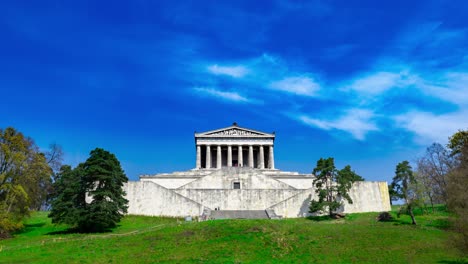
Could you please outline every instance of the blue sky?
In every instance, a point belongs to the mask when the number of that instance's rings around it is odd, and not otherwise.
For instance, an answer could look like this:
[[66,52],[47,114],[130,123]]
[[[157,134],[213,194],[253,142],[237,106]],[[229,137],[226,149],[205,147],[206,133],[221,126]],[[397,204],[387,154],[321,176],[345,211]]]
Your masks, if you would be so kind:
[[302,1],[150,1],[1,1],[0,11],[0,127],[12,126],[34,139],[43,150],[52,142],[61,144],[66,154],[65,162],[74,165],[85,160],[92,149],[102,147],[116,154],[130,179],[136,180],[138,175],[192,169],[195,165],[194,133],[225,127],[237,121],[240,126],[268,132],[276,131],[275,156],[277,168],[290,171],[311,172],[320,157],[334,157],[339,168],[348,164],[368,180],[391,180],[396,164],[403,160],[413,161],[433,142],[446,143],[448,137],[459,129],[468,129],[468,2],[460,1]]

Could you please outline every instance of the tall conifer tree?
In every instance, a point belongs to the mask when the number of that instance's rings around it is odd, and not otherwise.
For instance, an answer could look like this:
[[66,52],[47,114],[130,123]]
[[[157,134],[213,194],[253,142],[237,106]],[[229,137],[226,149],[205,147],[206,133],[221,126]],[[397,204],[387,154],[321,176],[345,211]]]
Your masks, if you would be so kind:
[[330,157],[326,159],[321,158],[321,159],[317,161],[317,166],[314,168],[313,173],[316,177],[313,182],[318,198],[317,200],[313,199],[311,202],[309,209],[310,213],[322,213],[328,210],[328,215],[333,216],[334,212],[343,205],[343,198],[349,203],[353,202],[348,193],[354,182],[365,180],[353,171],[349,165],[341,170],[337,170],[334,164],[334,159]]
[[417,200],[414,192],[414,188],[411,186],[416,183],[414,175],[411,167],[408,161],[403,161],[396,166],[395,175],[393,179],[392,184],[396,193],[405,201],[405,205],[400,208],[399,214],[404,211],[410,215],[412,220],[412,224],[416,225],[416,222],[413,211],[414,208],[417,203]]
[[120,163],[114,154],[100,148],[96,148],[95,150],[91,151],[90,156],[86,161],[73,170],[69,168],[63,168],[55,185],[56,192],[52,201],[52,211],[49,215],[54,223],[63,223],[71,225],[82,231],[102,231],[116,226],[116,225],[127,211],[127,207],[128,202],[124,197],[123,184],[128,180],[121,167]]

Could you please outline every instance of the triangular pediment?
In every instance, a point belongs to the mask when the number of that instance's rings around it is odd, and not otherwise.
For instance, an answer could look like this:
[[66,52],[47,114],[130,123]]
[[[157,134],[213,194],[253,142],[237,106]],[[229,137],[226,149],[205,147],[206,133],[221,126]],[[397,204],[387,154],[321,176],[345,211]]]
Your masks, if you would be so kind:
[[196,137],[275,137],[275,135],[273,134],[263,132],[245,128],[240,127],[236,125],[235,125],[228,127],[195,134]]

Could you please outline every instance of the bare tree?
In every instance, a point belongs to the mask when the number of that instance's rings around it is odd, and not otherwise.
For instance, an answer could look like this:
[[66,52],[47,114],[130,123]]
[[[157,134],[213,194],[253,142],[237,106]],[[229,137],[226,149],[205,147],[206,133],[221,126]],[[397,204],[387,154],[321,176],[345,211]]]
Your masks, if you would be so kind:
[[448,183],[447,179],[448,175],[457,165],[457,161],[451,156],[449,151],[439,143],[434,143],[429,147],[428,147],[424,156],[417,161],[419,178],[420,183],[423,184],[427,192],[426,193],[428,196],[432,206],[436,201],[446,203],[447,199],[447,187]]
[[426,171],[427,171],[425,168],[426,164],[424,164],[421,159],[417,160],[417,166],[418,168],[415,174],[415,178],[418,183],[420,192],[424,197],[423,201],[425,206],[429,201],[432,211],[433,213],[434,211],[434,204],[438,202],[438,199],[436,199],[436,194],[435,187],[436,185],[434,181]]
[[50,167],[53,169],[54,173],[53,180],[55,180],[55,174],[59,171],[63,161],[63,151],[61,146],[55,143],[51,143],[49,147],[49,152],[48,150],[45,154],[46,160]]

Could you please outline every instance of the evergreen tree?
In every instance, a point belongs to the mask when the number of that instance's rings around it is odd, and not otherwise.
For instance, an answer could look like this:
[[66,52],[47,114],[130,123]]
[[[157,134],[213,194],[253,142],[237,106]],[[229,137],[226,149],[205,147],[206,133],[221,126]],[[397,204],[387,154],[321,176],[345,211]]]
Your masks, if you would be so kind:
[[52,211],[49,215],[54,223],[63,223],[71,225],[82,231],[102,231],[116,226],[116,225],[127,211],[127,205],[128,201],[124,198],[123,184],[128,180],[121,167],[120,163],[114,155],[100,148],[97,148],[90,153],[90,157],[76,168],[72,170],[68,167],[63,167],[54,186],[56,191],[52,200]]
[[414,216],[413,209],[417,203],[416,195],[412,186],[416,183],[414,175],[411,167],[408,161],[403,161],[398,164],[396,168],[395,175],[393,179],[392,184],[397,195],[406,201],[404,206],[400,208],[399,216],[401,212],[406,211],[410,215],[412,220],[412,224],[416,225],[415,217]]
[[53,192],[51,195],[51,211],[48,216],[52,219],[52,223],[62,223],[75,226],[77,220],[83,213],[86,205],[85,196],[86,191],[84,189],[81,185],[82,169],[82,163],[77,168],[73,169],[67,165],[62,166],[56,176],[56,180],[53,185]]
[[121,167],[120,163],[115,156],[109,152],[99,148],[94,149],[96,150],[91,151],[90,156],[86,161],[83,166],[85,177],[84,181],[86,185],[86,189],[89,190],[89,195],[92,199],[91,203],[87,205],[87,217],[84,222],[79,223],[81,227],[87,230],[102,230],[108,228],[114,227],[120,220],[127,211],[127,205],[128,201],[124,198],[123,183],[127,182],[128,180]]
[[393,201],[397,201],[401,198],[397,191],[396,190],[395,185],[393,184],[389,184],[388,186],[390,201],[391,206],[393,203]]
[[335,211],[343,205],[343,198],[350,203],[354,202],[349,195],[349,191],[355,181],[360,181],[365,180],[353,171],[349,165],[341,170],[337,170],[334,164],[334,158],[322,159],[317,161],[317,166],[314,168],[313,173],[316,177],[313,182],[313,184],[316,188],[316,192],[318,196],[318,200],[312,199],[309,209],[310,213],[323,213],[326,209],[331,217]]

